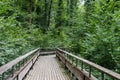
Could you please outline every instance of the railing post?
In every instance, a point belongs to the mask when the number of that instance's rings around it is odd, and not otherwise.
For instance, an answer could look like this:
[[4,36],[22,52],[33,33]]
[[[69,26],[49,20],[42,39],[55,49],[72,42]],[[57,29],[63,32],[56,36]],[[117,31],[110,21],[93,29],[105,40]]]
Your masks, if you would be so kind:
[[70,55],[68,55],[68,59],[70,62]]
[[32,64],[31,69],[33,69],[33,58],[32,60]]
[[20,70],[21,64],[21,62],[19,62],[18,65],[19,68],[17,69]]
[[19,80],[19,76],[18,74],[16,79]]
[[25,63],[23,58],[22,65],[23,66],[24,66],[24,62]]
[[83,72],[83,62],[81,62],[81,69]]
[[[37,58],[37,62],[39,57],[39,53],[38,51]],[[55,53],[56,53],[56,52],[55,51]]]
[[25,62],[25,64],[28,60],[28,57],[26,57]]
[[63,54],[65,58],[65,53],[63,53]]
[[76,59],[76,68],[78,65],[78,59]]
[[89,70],[89,77],[91,77],[91,73],[92,69],[90,65]]
[[83,80],[86,80],[84,79],[86,78],[84,74],[83,76]]
[[64,64],[65,66],[65,70],[67,70],[66,62],[66,58],[65,60],[65,64]]
[[72,65],[74,62],[74,58],[72,57],[71,56],[72,60]]
[[4,72],[2,75],[2,80],[4,80]]
[[68,54],[66,54],[67,56],[67,60],[68,58]]
[[104,80],[104,74],[105,73],[101,72],[101,80]]
[[12,68],[12,78],[14,75],[14,65]]

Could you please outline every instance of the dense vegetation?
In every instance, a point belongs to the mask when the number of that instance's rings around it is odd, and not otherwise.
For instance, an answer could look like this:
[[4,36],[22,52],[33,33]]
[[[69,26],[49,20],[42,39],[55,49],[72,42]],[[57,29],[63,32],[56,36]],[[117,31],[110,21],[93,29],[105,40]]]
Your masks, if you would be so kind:
[[118,0],[1,0],[0,3],[0,66],[17,57],[24,54],[26,52],[37,47],[44,48],[48,48],[63,47],[68,49],[80,56],[92,61],[104,67],[108,68],[117,72],[120,72],[120,1]]

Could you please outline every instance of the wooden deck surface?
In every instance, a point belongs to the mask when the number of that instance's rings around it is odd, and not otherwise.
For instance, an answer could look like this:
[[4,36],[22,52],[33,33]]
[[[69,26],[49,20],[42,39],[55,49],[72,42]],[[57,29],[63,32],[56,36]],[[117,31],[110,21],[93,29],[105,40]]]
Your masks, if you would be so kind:
[[38,60],[35,64],[33,68],[28,74],[25,79],[26,80],[71,80],[67,74],[56,59],[56,56],[54,55],[49,55],[47,56],[40,56]]

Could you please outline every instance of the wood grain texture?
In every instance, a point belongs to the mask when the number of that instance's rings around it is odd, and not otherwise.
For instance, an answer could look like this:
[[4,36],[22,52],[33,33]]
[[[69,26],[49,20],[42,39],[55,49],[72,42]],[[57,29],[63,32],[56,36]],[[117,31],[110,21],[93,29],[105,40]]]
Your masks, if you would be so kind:
[[35,64],[32,70],[30,71],[25,79],[26,80],[71,80],[67,74],[61,66],[56,59],[56,56],[54,55],[50,55],[46,56],[40,56],[38,60]]

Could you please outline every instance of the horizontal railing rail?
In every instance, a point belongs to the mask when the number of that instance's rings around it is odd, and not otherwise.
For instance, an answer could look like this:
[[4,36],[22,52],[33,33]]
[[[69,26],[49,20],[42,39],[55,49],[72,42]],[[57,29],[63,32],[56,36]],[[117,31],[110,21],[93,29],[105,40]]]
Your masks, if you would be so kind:
[[[39,48],[38,48],[34,50],[29,52],[24,55],[19,57],[12,61],[11,61],[4,65],[0,67],[0,71],[1,79],[0,80],[12,80],[17,79],[18,80],[22,80],[29,70],[30,70],[37,59],[39,55]],[[27,67],[28,66],[30,67]],[[8,74],[5,74],[6,73]]]
[[[0,80],[22,80],[32,68],[34,64],[38,58],[40,54],[47,54],[49,53],[46,51],[50,50],[51,52],[49,54],[57,53],[56,54],[56,55],[61,61],[64,65],[66,70],[67,68],[77,80],[116,80],[120,80],[120,74],[117,73],[105,68],[98,65],[85,59],[84,59],[73,54],[58,48],[57,49],[56,51],[50,49],[46,50],[42,49],[41,51],[38,47],[38,49],[36,49],[32,51],[31,51],[24,55],[19,57],[16,59],[0,67],[0,78],[1,78]],[[92,71],[93,73],[95,69],[96,70],[100,73],[97,77],[92,74]],[[111,78],[106,78],[106,75],[110,77]],[[40,51],[41,53],[38,52]],[[86,68],[87,65],[87,70]],[[98,78],[99,75],[99,79]]]
[[[111,80],[120,80],[120,74],[117,73],[105,68],[98,65],[85,59],[79,57],[72,54],[68,52],[58,48],[56,54],[57,52],[57,55],[60,59],[61,57],[61,61],[62,60],[64,64],[68,66],[68,68],[73,69],[71,68],[70,67],[72,64],[73,66],[71,67],[74,67],[73,70],[73,74],[76,74],[76,72],[79,73],[76,71],[74,71],[78,69],[79,70],[83,73],[81,74],[86,74],[82,76],[85,76],[83,77],[84,79],[82,80],[95,80],[95,78],[92,78],[92,69],[94,69],[98,70],[101,74],[100,73],[101,79],[99,80],[106,80],[105,77],[105,75],[109,75],[107,76],[111,77]],[[87,72],[82,71],[84,70],[84,65],[88,65],[89,70],[88,68],[89,71]],[[75,69],[76,66],[77,68],[79,61],[81,65],[80,68]],[[72,61],[73,62],[69,63],[70,59]],[[84,78],[87,77],[87,79]]]

